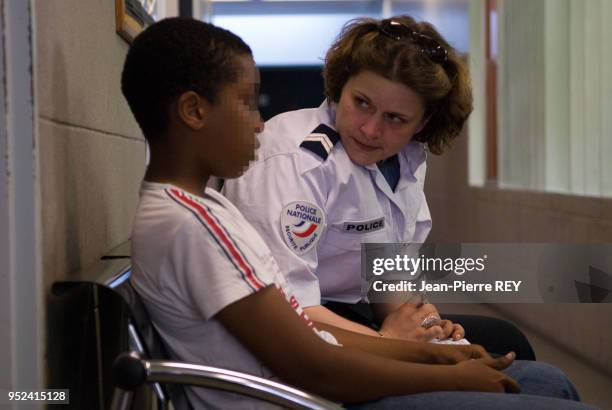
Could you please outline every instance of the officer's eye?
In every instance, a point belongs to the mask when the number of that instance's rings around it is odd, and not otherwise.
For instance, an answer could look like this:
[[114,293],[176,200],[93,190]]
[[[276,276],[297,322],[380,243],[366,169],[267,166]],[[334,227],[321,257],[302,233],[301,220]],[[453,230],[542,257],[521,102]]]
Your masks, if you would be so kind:
[[370,106],[369,102],[364,99],[364,98],[357,96],[354,97],[354,98],[356,105],[362,108],[369,108]]
[[390,114],[385,114],[386,117],[388,121],[389,121],[396,124],[401,124],[406,123],[406,119],[398,115],[389,113]]

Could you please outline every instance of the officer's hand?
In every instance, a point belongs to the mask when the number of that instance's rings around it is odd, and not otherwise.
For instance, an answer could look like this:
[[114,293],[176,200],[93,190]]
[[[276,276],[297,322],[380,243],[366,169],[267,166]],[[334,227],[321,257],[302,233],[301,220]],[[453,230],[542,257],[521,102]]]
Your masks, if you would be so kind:
[[485,358],[473,360],[468,360],[452,366],[452,375],[455,381],[455,386],[457,390],[468,391],[478,391],[502,393],[504,392],[513,393],[518,393],[520,390],[520,385],[513,379],[500,371],[510,366],[516,355],[512,352],[504,356],[497,358]]
[[452,338],[454,340],[459,340],[465,337],[465,330],[460,324],[451,322],[450,320],[442,320],[436,323],[438,326],[442,327],[443,331],[443,335],[442,339]]
[[443,335],[438,338],[442,340],[452,337],[453,340],[459,340],[465,337],[465,330],[460,324],[451,322],[450,320],[440,320],[440,316],[437,310],[434,305],[428,304],[428,309],[429,313],[423,319],[421,323],[422,326],[427,328],[431,326],[436,325],[441,327],[443,331]]
[[435,338],[442,340],[452,337],[453,340],[459,340],[465,337],[465,330],[460,324],[454,323],[448,320],[440,320],[440,316],[434,305],[426,303],[422,304],[404,303],[395,310],[388,314],[381,326],[381,333],[388,337],[406,340],[417,341],[429,341]]
[[445,338],[443,326],[447,328],[448,332],[448,327],[446,323],[441,323],[441,326],[437,324],[427,327],[423,327],[424,320],[429,317],[435,317],[439,318],[437,311],[433,305],[429,304],[421,304],[420,306],[409,303],[405,303],[395,310],[388,314],[381,326],[380,333],[385,337],[414,341],[421,341],[426,342],[436,338]]

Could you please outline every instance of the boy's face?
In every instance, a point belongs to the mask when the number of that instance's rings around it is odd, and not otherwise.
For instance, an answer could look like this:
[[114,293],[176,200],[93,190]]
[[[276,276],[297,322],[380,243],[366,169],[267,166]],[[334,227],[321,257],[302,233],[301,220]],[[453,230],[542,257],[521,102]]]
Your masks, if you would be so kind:
[[237,81],[225,85],[219,91],[216,104],[211,107],[204,131],[206,136],[210,139],[205,149],[210,150],[207,154],[211,174],[224,178],[236,178],[246,171],[250,160],[253,160],[257,142],[255,134],[263,130],[263,123],[260,116],[257,105],[259,86],[259,73],[251,56],[243,55],[235,57],[238,73]]

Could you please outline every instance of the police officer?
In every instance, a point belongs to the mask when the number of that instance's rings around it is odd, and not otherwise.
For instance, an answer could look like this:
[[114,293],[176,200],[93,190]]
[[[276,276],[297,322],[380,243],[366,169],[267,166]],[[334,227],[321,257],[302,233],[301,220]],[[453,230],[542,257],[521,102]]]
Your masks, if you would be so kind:
[[395,242],[424,243],[431,229],[432,221],[423,189],[426,171],[426,151],[439,155],[458,134],[472,109],[471,87],[465,64],[457,53],[429,23],[415,23],[411,17],[403,16],[385,20],[359,19],[349,23],[327,53],[324,70],[326,99],[320,107],[284,113],[269,120],[259,138],[258,159],[240,179],[226,181],[224,193],[259,231],[267,242],[294,292],[313,321],[376,336],[417,340],[446,339],[461,340],[466,332],[460,323],[471,322],[468,339],[478,344],[478,333],[490,334],[493,329],[506,337],[484,341],[485,348],[501,354],[514,349],[522,360],[533,358],[531,347],[522,334],[510,324],[489,318],[464,318],[460,321],[442,320],[434,306],[427,303],[381,304],[372,307],[382,326],[377,331],[336,314],[326,307],[357,303],[361,298],[360,247],[363,242]]

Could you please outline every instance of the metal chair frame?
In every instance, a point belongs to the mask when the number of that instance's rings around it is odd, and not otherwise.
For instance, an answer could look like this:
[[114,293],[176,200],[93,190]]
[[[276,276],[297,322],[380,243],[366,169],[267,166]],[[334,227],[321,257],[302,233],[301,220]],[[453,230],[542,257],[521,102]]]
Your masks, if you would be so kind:
[[[157,409],[167,409],[170,402],[177,404],[177,396],[185,407],[191,407],[182,389],[177,390],[175,386],[198,386],[240,394],[291,409],[342,409],[338,404],[300,390],[293,387],[248,374],[220,368],[167,360],[167,356],[159,353],[150,354],[156,350],[147,344],[142,336],[143,330],[138,328],[143,322],[152,328],[156,338],[161,342],[145,312],[134,312],[142,303],[128,281],[132,269],[126,244],[113,251],[98,264],[70,278],[54,284],[54,291],[59,292],[64,288],[80,284],[94,284],[94,296],[99,287],[107,288],[118,294],[128,307],[130,318],[128,324],[129,350],[118,357],[113,366],[115,388],[112,399],[111,410],[126,410],[132,408],[134,391],[144,384],[151,385],[157,399]],[[175,387],[170,395],[168,387]]]

